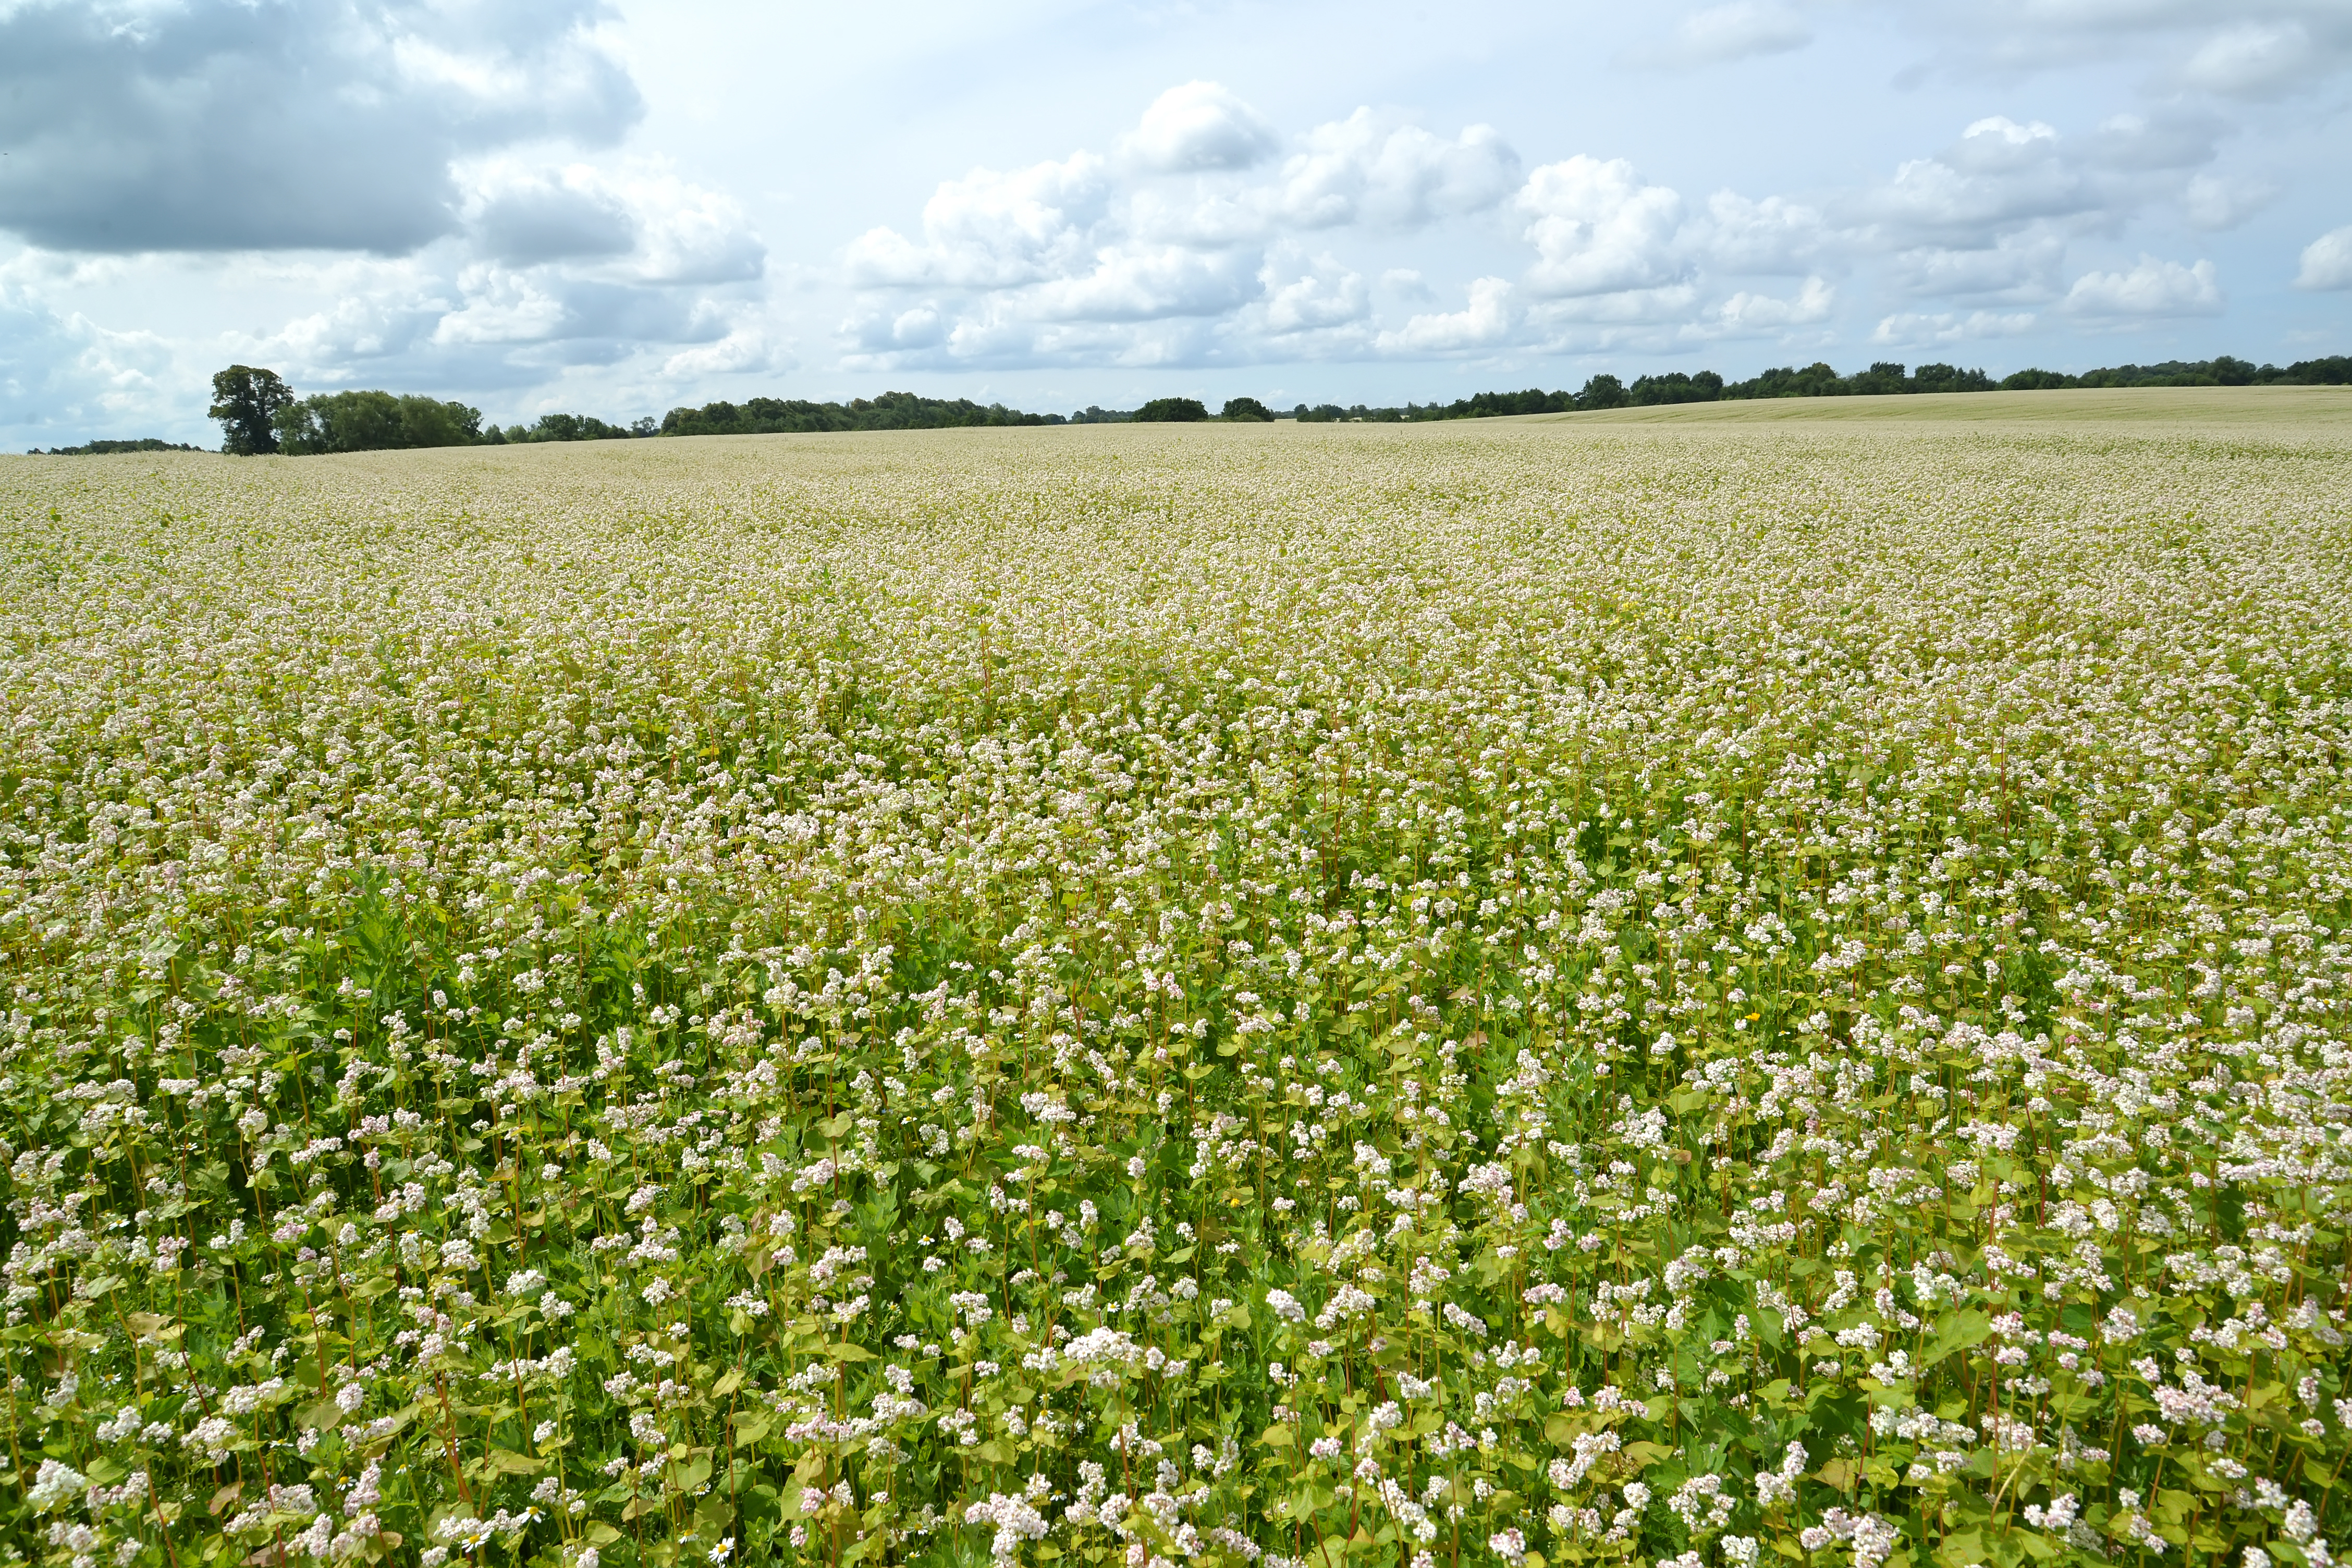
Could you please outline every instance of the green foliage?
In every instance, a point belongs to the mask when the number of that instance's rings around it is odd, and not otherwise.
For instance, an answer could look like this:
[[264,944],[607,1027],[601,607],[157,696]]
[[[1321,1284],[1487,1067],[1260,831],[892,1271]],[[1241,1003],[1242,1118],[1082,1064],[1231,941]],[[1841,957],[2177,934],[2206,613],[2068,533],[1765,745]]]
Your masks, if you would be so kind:
[[1272,422],[1276,416],[1271,409],[1257,398],[1244,396],[1226,400],[1218,416],[1221,420],[1232,422]]
[[1924,365],[1913,374],[1900,363],[1882,362],[1845,377],[1823,362],[1801,368],[1785,367],[1769,370],[1748,381],[1724,384],[1720,395],[1726,399],[1931,394],[1995,390],[1993,381],[1980,370],[1965,370],[1941,363]]
[[1911,371],[1900,363],[1883,362],[1844,376],[1826,363],[1768,370],[1743,382],[1727,382],[1716,372],[1645,374],[1628,386],[1612,374],[1594,374],[1580,392],[1528,390],[1514,393],[1482,393],[1444,405],[1380,407],[1298,405],[1292,416],[1307,423],[1343,421],[1379,423],[1475,418],[1728,400],[1862,395],[1923,395],[2055,388],[2272,384],[2343,384],[2352,380],[2352,358],[2342,356],[2298,363],[2284,369],[2222,357],[2213,361],[2091,371],[2077,376],[2036,370],[2021,371],[1996,384],[1983,371],[1932,363]]
[[295,400],[295,394],[274,371],[237,364],[215,374],[212,380],[213,400],[207,416],[220,423],[224,433],[223,452],[237,456],[271,454],[278,451],[277,419]]
[[1577,409],[1604,409],[1624,406],[1629,400],[1622,384],[1612,374],[1601,374],[1591,376],[1574,400]]
[[846,404],[754,397],[740,404],[715,402],[699,408],[673,408],[662,420],[658,432],[665,436],[735,435],[1052,425],[1065,422],[1059,415],[1025,414],[997,405],[982,405],[966,399],[943,400],[901,392],[887,392],[873,399],[856,399]]
[[1200,400],[1187,397],[1165,397],[1149,401],[1132,414],[1131,421],[1142,423],[1201,422],[1209,418],[1207,409]]
[[1725,384],[1720,375],[1709,370],[1692,374],[1677,372],[1639,377],[1627,391],[1626,404],[1639,406],[1716,401],[1723,397]]
[[80,445],[53,447],[44,452],[39,448],[33,448],[30,455],[111,455],[145,452],[177,451],[197,451],[203,449],[187,443],[169,443],[154,437],[131,439],[97,439]]
[[501,429],[493,426],[483,438],[486,444],[499,445],[640,438],[658,433],[651,417],[642,417],[625,428],[593,416],[568,413],[543,414],[532,426],[513,425]]
[[462,404],[376,390],[349,390],[316,395],[279,408],[273,425],[282,450],[290,455],[311,455],[473,445],[481,439],[480,411]]
[[2352,356],[2335,356],[2295,363],[2283,369],[2272,364],[2259,365],[2227,355],[2202,362],[2168,362],[2145,366],[2131,364],[2085,372],[2076,376],[2030,368],[2007,376],[2000,384],[2003,390],[2052,390],[2074,387],[2120,388],[2268,384],[2340,385],[2352,382]]

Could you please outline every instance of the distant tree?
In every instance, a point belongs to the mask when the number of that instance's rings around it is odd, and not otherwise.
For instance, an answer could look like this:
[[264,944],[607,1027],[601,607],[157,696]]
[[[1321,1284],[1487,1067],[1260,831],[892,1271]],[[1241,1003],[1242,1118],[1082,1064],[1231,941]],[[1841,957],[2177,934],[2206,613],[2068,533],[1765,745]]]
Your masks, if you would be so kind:
[[1232,422],[1270,422],[1276,418],[1275,413],[1259,400],[1253,397],[1243,396],[1226,400],[1218,416],[1220,419]]
[[234,455],[264,455],[280,450],[274,422],[280,410],[294,403],[295,394],[274,371],[235,363],[213,377],[213,402],[207,416],[220,422],[224,431],[223,452]]
[[1895,395],[1909,392],[1906,364],[1896,362],[1879,362],[1871,365],[1868,370],[1846,378],[1846,390],[1856,395]]
[[[1450,405],[1442,416],[1454,418],[1503,416],[1559,412],[1577,406],[1573,396],[1566,393],[1547,393],[1538,387],[1515,392],[1483,392]],[[1397,418],[1396,411],[1371,411],[1358,407],[1355,416],[1370,418]]]
[[[156,437],[132,439],[95,439],[84,444],[49,448],[46,455],[63,456],[109,455],[169,451],[198,451],[204,449],[186,443],[168,443]],[[39,447],[30,449],[30,455],[44,455]]]
[[1641,376],[1635,380],[1628,390],[1628,402],[1636,406],[1713,401],[1721,397],[1724,384],[1721,376],[1711,371],[1703,371],[1694,375],[1679,372]]
[[1208,420],[1209,416],[1204,405],[1198,399],[1181,397],[1151,399],[1136,411],[1131,417],[1134,422],[1196,422]]
[[2069,388],[2075,384],[2074,378],[2067,374],[2033,368],[2030,368],[2010,374],[1999,384],[2000,390],[2054,390]]
[[542,415],[531,429],[527,439],[537,442],[563,442],[601,439],[625,438],[627,431],[593,416],[562,413]]
[[[666,436],[744,435],[986,426],[1029,426],[1127,417],[1097,408],[1072,422],[1058,415],[1038,415],[1010,409],[1000,404],[982,405],[967,399],[937,399],[908,393],[887,391],[875,398],[839,403],[818,403],[806,400],[752,397],[740,404],[715,402],[698,408],[672,408],[651,433]],[[620,434],[633,434],[643,428],[643,421]]]
[[471,445],[482,439],[479,411],[465,405],[414,395],[395,395],[379,390],[351,390],[318,395],[278,409],[273,424],[282,449],[294,456]]
[[2284,379],[2306,384],[2352,384],[2352,356],[2338,355],[2293,363],[2283,374]]
[[1617,376],[1604,373],[1591,376],[1574,400],[1578,410],[1609,409],[1625,405],[1628,401],[1628,393]]
[[1921,394],[1943,394],[1994,390],[1994,382],[1980,369],[1964,370],[1947,363],[1928,363],[1920,365],[1911,377],[1906,390]]

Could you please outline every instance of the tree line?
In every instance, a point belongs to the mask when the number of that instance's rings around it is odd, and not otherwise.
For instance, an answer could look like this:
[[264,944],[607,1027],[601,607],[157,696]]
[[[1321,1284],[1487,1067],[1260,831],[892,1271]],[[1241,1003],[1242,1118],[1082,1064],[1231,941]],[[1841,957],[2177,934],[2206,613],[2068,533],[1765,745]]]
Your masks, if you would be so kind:
[[[530,425],[485,425],[480,411],[459,402],[375,390],[343,390],[300,397],[273,370],[234,364],[215,375],[209,416],[222,425],[224,453],[309,455],[408,448],[674,437],[1129,423],[1265,422],[1279,416],[1259,398],[1232,397],[1213,416],[1201,399],[1167,396],[1125,411],[1092,405],[1066,416],[895,391],[844,403],[761,397],[673,408],[658,421],[642,416],[625,426],[574,413],[547,413]],[[1415,422],[1748,399],[2117,387],[2352,384],[2352,356],[2337,355],[2276,366],[2223,355],[2204,361],[2129,364],[2070,374],[2028,368],[1997,381],[1979,369],[1883,362],[1844,375],[1826,363],[1772,368],[1744,381],[1729,382],[1714,371],[1653,373],[1627,384],[1612,374],[1594,374],[1580,390],[1482,392],[1453,402],[1382,406],[1297,404],[1288,416],[1302,422]],[[53,447],[46,456],[198,449],[150,437]]]
[[544,414],[533,425],[485,426],[479,410],[459,402],[377,390],[344,390],[300,397],[272,370],[234,364],[213,377],[214,401],[207,414],[224,428],[223,452],[234,455],[316,455],[378,450],[621,438],[655,435],[656,424],[646,417],[625,428],[590,416],[567,413]]
[[155,437],[131,439],[96,439],[79,445],[57,447],[44,450],[37,447],[29,449],[28,455],[71,456],[101,455],[166,451],[200,451],[205,449],[188,443],[169,443]]
[[442,447],[644,437],[1058,425],[1094,422],[1271,421],[1276,415],[1257,398],[1231,398],[1214,417],[1199,400],[1181,397],[1156,399],[1133,411],[1090,409],[1073,416],[1022,412],[1004,405],[894,392],[843,403],[762,397],[673,408],[659,421],[643,417],[625,427],[576,414],[545,414],[532,426],[484,425],[480,411],[460,403],[380,391],[341,391],[299,397],[276,372],[236,364],[215,375],[210,416],[222,424],[225,453],[299,455]]
[[1728,382],[1715,372],[1645,374],[1628,385],[1614,374],[1594,374],[1580,391],[1486,392],[1449,403],[1382,407],[1298,405],[1291,416],[1304,422],[1406,422],[1598,410],[1689,403],[1775,398],[2102,388],[2352,384],[2352,356],[2330,356],[2280,367],[2223,356],[2206,361],[2121,365],[2072,374],[2029,368],[1996,381],[1981,370],[1930,363],[1912,371],[1901,363],[1882,362],[1843,376],[1825,363],[1770,369],[1745,381]]
[[1218,414],[1212,416],[1201,399],[1171,397],[1150,400],[1135,410],[1108,410],[1093,405],[1069,417],[1068,424],[1114,423],[1270,422],[1279,416],[1265,404],[1255,397],[1243,396],[1226,400]]

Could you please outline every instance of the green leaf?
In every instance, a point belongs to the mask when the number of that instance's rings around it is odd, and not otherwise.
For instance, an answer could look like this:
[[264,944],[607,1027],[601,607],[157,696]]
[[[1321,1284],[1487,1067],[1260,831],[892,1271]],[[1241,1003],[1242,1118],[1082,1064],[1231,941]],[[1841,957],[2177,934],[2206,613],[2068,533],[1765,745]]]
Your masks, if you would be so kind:
[[1990,1320],[1988,1314],[1970,1308],[1956,1313],[1939,1322],[1936,1332],[1915,1363],[1924,1368],[1933,1366],[1956,1352],[1980,1344],[1990,1334]]

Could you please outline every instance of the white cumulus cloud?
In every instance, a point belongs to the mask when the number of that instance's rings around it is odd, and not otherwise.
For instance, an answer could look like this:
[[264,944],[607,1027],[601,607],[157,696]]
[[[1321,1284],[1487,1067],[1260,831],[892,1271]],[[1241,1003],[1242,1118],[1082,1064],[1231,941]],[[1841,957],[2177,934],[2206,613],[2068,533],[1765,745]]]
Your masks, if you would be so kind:
[[1980,310],[1969,312],[1898,313],[1883,318],[1872,333],[1872,342],[1891,346],[1938,346],[1975,341],[2021,335],[2034,328],[2039,318],[2032,311],[1999,312]]
[[1255,269],[1245,257],[1228,251],[1197,251],[1176,246],[1120,247],[1105,252],[1092,269],[1081,276],[1043,283],[1030,297],[1031,314],[1047,321],[1134,321],[1173,316],[1215,315],[1235,308],[1256,293]]
[[949,286],[988,289],[1022,285],[1075,272],[1089,259],[1089,234],[1106,213],[1113,187],[1103,158],[1082,150],[1061,162],[1045,162],[1009,173],[977,167],[962,179],[942,183],[924,207],[919,242],[884,226],[870,230],[848,247],[847,268],[853,280],[866,286]]
[[662,364],[660,374],[669,380],[692,380],[702,376],[788,370],[795,363],[793,356],[759,328],[739,329],[715,342],[687,349],[669,356]]
[[1653,289],[1679,280],[1686,267],[1678,241],[1685,205],[1675,189],[1644,182],[1628,161],[1579,155],[1535,169],[1517,198],[1517,207],[1531,219],[1525,232],[1539,257],[1527,278],[1532,291],[1559,298]]
[[1957,142],[1934,156],[1906,161],[1898,166],[1892,182],[1864,195],[1861,206],[1886,237],[1909,245],[1981,246],[1992,243],[2003,230],[2033,220],[2089,213],[2102,205],[2101,193],[2064,154],[2058,132],[2046,123],[1991,116],[1969,124]]
[[1286,161],[1274,186],[1254,200],[1284,225],[1308,229],[1359,224],[1387,229],[1407,229],[1492,207],[1509,195],[1519,179],[1519,157],[1491,126],[1471,125],[1451,139],[1361,107],[1345,120],[1319,124],[1307,134],[1304,151]]
[[2089,318],[2138,320],[2220,314],[2226,304],[2211,261],[2200,259],[2190,267],[2145,255],[2127,271],[2089,272],[2077,279],[2060,305],[2072,315]]
[[2294,281],[2297,288],[2316,290],[2336,290],[2352,289],[2352,225],[2332,230],[2311,242],[2301,253],[2299,272]]
[[1714,310],[1709,336],[1764,336],[1784,332],[1795,327],[1818,323],[1829,318],[1835,301],[1835,289],[1823,279],[1818,277],[1808,279],[1795,296],[1785,298],[1748,291],[1737,292]]
[[1500,278],[1484,277],[1469,285],[1467,306],[1460,311],[1421,314],[1411,317],[1402,329],[1381,333],[1377,342],[1381,351],[1410,355],[1450,355],[1501,346],[1512,338],[1516,318],[1511,283]]
[[1707,199],[1704,248],[1710,264],[1734,273],[1801,273],[1806,271],[1837,237],[1816,207],[1773,195],[1755,201],[1729,191],[1718,192]]
[[148,436],[176,402],[194,393],[194,378],[178,364],[172,345],[153,333],[109,331],[78,312],[62,316],[23,290],[0,283],[0,425],[11,446],[78,444],[93,437]]
[[1364,278],[1328,254],[1323,254],[1294,276],[1286,277],[1270,265],[1260,274],[1264,289],[1264,324],[1268,332],[1284,336],[1350,327],[1368,320],[1371,311],[1370,291]]
[[1270,156],[1278,145],[1278,134],[1264,116],[1217,82],[1197,80],[1167,89],[1145,111],[1136,128],[1122,142],[1122,151],[1145,168],[1162,174],[1248,169]]

